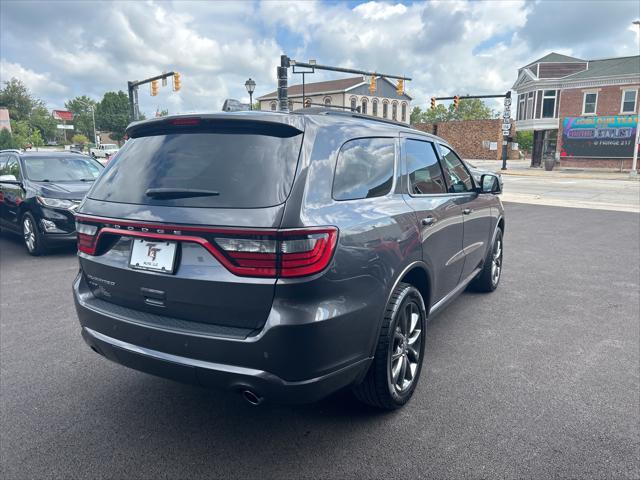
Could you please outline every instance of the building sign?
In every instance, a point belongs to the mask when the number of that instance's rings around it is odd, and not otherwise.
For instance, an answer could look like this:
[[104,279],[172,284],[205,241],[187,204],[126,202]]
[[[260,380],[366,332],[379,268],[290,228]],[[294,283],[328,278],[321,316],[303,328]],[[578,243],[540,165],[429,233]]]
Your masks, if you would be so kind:
[[629,158],[633,156],[633,147],[637,126],[637,115],[621,115],[614,116],[566,117],[563,123],[561,157]]
[[53,118],[57,120],[68,121],[73,121],[74,117],[73,113],[69,111],[61,110],[53,110],[52,113]]

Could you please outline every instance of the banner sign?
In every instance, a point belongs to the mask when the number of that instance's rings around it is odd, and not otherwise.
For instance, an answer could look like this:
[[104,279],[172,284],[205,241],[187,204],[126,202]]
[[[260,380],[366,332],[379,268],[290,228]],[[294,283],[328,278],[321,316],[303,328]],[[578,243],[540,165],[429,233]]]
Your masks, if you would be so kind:
[[74,117],[74,115],[71,111],[59,110],[52,110],[52,114],[53,118],[57,120],[68,121],[73,121]]
[[565,117],[563,124],[561,157],[589,157],[612,158],[632,158],[636,131],[637,127],[637,115],[620,115],[613,116]]

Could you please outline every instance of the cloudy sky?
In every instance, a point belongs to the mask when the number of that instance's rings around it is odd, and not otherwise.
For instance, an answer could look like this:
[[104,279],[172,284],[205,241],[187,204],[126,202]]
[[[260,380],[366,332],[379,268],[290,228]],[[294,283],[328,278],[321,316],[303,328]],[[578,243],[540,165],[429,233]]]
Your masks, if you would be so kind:
[[[0,0],[0,80],[18,77],[51,108],[62,107],[65,100],[83,94],[99,100],[106,90],[126,90],[126,80],[146,78],[171,69],[182,72],[183,88],[179,94],[163,87],[159,96],[150,98],[148,87],[140,90],[141,109],[148,115],[164,107],[172,113],[219,110],[225,98],[249,99],[243,85],[248,76],[256,80],[258,96],[276,89],[275,68],[282,52],[297,60],[316,59],[319,63],[405,74],[414,80],[406,86],[416,105],[426,106],[429,96],[505,92],[516,79],[517,68],[551,51],[588,59],[639,54],[637,27],[630,23],[640,17],[640,4],[636,1],[521,1],[337,2],[315,1],[284,2],[270,1],[130,1],[102,2],[24,1]],[[335,74],[314,74],[314,80],[336,78]]]

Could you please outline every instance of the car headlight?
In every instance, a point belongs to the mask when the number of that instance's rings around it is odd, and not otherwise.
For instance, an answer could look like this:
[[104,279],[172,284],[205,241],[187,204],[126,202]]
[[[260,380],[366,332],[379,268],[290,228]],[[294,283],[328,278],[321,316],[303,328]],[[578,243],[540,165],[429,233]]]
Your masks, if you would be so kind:
[[66,209],[70,209],[77,206],[78,202],[70,200],[64,199],[60,199],[37,196],[37,199],[40,204],[49,207]]

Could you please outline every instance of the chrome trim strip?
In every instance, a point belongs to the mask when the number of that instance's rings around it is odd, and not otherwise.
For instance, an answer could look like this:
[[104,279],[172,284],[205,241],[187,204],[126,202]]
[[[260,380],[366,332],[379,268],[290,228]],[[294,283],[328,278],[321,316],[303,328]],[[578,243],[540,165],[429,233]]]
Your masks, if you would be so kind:
[[435,313],[458,293],[465,288],[470,281],[481,271],[481,268],[477,268],[467,277],[455,288],[444,297],[432,306],[429,311],[429,317]]
[[194,367],[242,375],[253,376],[263,376],[268,373],[263,371],[254,369],[210,362],[171,354],[139,346],[113,338],[98,332],[87,327],[83,327],[86,332],[94,338],[115,347],[137,354],[163,361],[185,366]]

